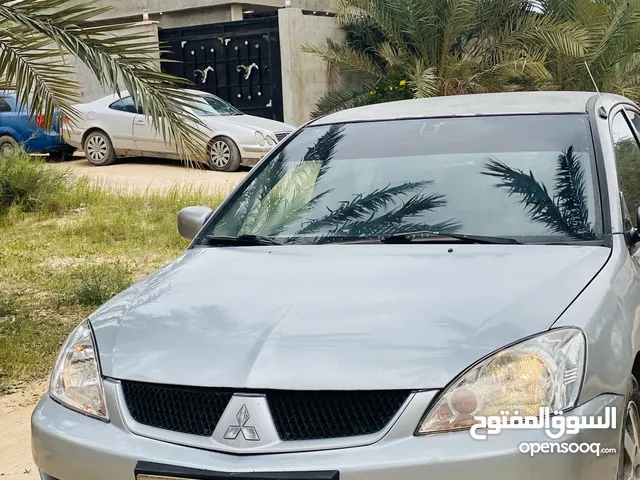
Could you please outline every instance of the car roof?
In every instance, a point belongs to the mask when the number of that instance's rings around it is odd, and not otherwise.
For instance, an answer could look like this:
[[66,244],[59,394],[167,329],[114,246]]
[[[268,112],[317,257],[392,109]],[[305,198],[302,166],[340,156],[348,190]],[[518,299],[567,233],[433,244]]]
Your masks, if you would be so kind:
[[[99,98],[90,103],[99,103],[101,104],[106,103],[110,104],[118,100],[123,99],[130,96],[129,92],[126,90],[121,90],[119,94],[115,93]],[[186,92],[199,96],[212,95],[211,93],[204,91],[195,90],[191,89],[185,89]]]
[[[360,121],[373,121],[409,118],[494,115],[584,113],[587,109],[587,103],[597,92],[537,91],[533,92],[514,92],[444,96],[376,104],[340,111],[320,118],[309,125],[321,125]],[[601,98],[605,108],[619,102],[633,103],[625,97],[613,94],[602,94]]]

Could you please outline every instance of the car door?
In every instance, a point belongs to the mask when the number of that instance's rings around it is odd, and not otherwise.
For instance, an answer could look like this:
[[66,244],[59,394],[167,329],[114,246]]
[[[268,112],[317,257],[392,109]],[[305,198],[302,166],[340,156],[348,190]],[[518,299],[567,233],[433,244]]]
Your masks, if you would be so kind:
[[142,114],[137,114],[135,117],[133,127],[133,132],[135,144],[137,149],[146,152],[161,154],[170,153],[169,146],[165,141],[161,128],[155,128],[152,119]]
[[20,143],[22,143],[29,139],[36,128],[35,123],[35,118],[32,118],[30,123],[28,114],[25,110],[19,111],[14,97],[9,95],[0,95],[0,126],[2,133],[9,134],[13,137]]
[[133,126],[134,120],[137,114],[137,110],[131,97],[125,97],[116,101],[109,105],[108,110],[105,114],[102,127],[109,135],[116,150],[135,150],[136,147],[133,136]]
[[[633,109],[626,107],[615,112],[610,123],[610,129],[613,142],[621,201],[621,213],[624,232],[630,232],[636,225],[636,216],[640,203],[640,187],[636,181],[640,172],[640,146],[638,142],[639,136],[637,128],[640,124],[640,115]],[[631,252],[637,262],[640,263],[640,256],[639,243],[632,247]]]

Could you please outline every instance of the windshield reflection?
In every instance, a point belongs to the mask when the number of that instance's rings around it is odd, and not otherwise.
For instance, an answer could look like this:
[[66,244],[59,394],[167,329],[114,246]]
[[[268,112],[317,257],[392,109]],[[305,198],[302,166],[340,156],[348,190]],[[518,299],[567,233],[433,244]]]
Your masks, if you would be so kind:
[[510,196],[514,195],[520,198],[520,202],[526,210],[532,221],[542,224],[551,232],[563,234],[572,238],[583,240],[593,240],[597,238],[590,221],[587,203],[584,171],[572,146],[558,156],[555,180],[555,188],[556,194],[552,197],[545,185],[537,180],[532,172],[525,173],[521,170],[512,168],[497,159],[490,159],[486,165],[487,170],[481,174],[500,179],[494,186],[506,190]]
[[217,215],[204,236],[234,236],[247,235],[277,238],[279,243],[321,243],[380,238],[419,232],[460,233],[478,236],[512,238],[521,243],[560,243],[595,240],[601,236],[601,225],[596,208],[595,162],[590,152],[590,132],[584,115],[524,115],[503,117],[404,120],[325,125],[305,128],[276,151],[276,156],[269,160]]

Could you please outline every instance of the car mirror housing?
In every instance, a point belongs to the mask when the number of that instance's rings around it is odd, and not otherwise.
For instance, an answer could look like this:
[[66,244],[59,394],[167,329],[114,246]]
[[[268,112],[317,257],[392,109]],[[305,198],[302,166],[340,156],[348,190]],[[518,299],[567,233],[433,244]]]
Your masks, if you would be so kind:
[[189,240],[193,240],[213,212],[212,208],[200,206],[190,206],[182,209],[178,214],[177,220],[178,230],[181,236]]

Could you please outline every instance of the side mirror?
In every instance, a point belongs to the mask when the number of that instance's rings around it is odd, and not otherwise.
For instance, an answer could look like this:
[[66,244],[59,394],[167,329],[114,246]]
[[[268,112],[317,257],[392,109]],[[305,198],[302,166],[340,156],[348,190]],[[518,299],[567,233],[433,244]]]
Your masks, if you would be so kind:
[[640,206],[636,212],[636,226],[631,228],[626,235],[627,240],[629,245],[634,245],[640,242]]
[[189,240],[193,240],[204,224],[214,211],[208,207],[196,206],[190,206],[192,207],[187,207],[181,210],[178,214],[177,220],[178,230],[181,236]]

